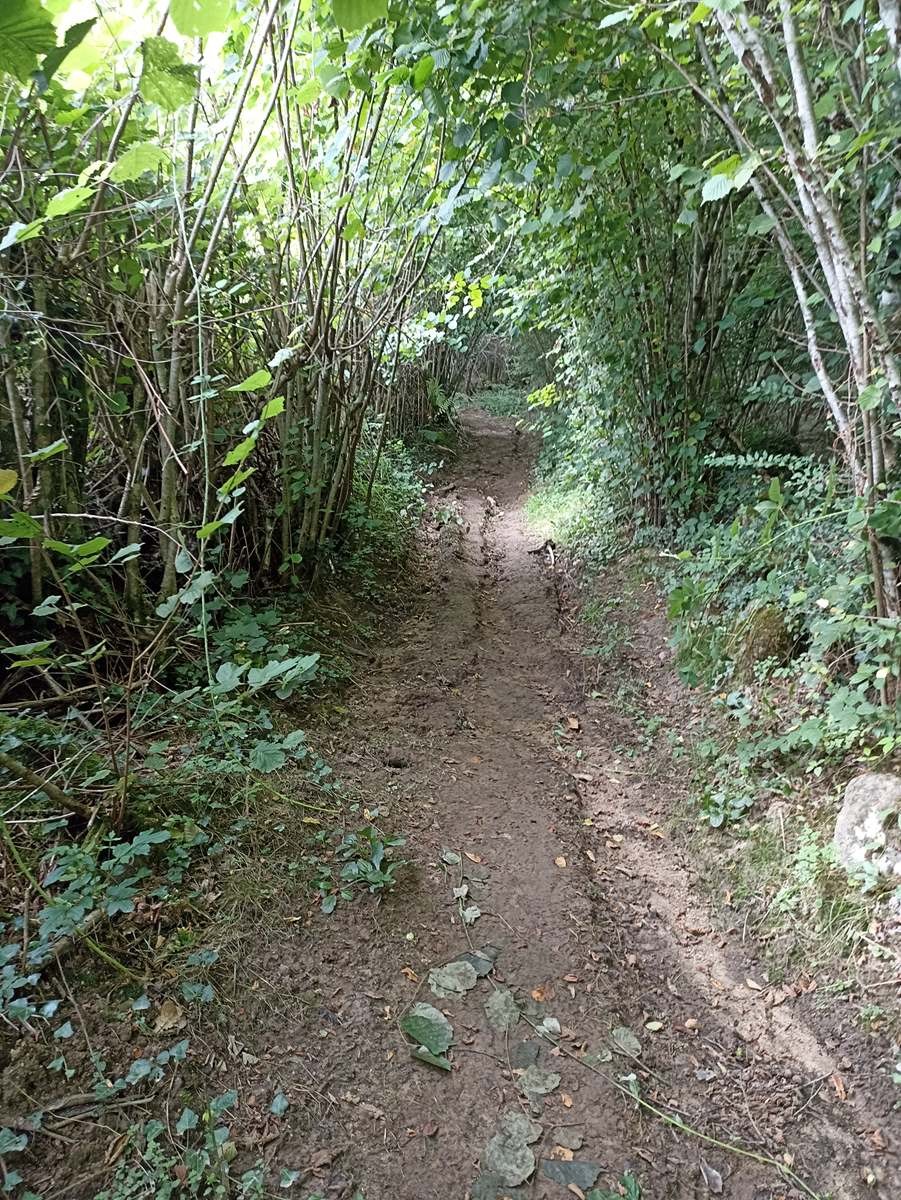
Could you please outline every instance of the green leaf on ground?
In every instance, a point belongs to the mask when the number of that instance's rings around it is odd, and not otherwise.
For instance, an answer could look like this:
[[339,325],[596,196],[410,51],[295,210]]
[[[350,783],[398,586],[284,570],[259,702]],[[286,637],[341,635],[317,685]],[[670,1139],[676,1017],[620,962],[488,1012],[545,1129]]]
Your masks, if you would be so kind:
[[534,1065],[527,1068],[519,1080],[519,1088],[527,1097],[548,1095],[557,1088],[561,1081],[561,1076],[554,1072],[546,1071]]
[[511,1137],[503,1133],[499,1133],[490,1140],[482,1157],[482,1164],[485,1169],[500,1176],[504,1184],[514,1187],[525,1181],[535,1169],[535,1157],[533,1151],[524,1142]]
[[461,961],[452,961],[440,967],[434,968],[429,972],[428,981],[433,994],[440,998],[458,998],[464,995],[476,984],[478,977],[474,968],[470,963]]
[[454,961],[469,962],[473,967],[477,976],[481,978],[489,974],[493,969],[500,952],[498,948],[490,944],[486,945],[475,951],[468,951],[458,956]]
[[583,1192],[592,1186],[600,1173],[601,1168],[599,1164],[576,1160],[571,1161],[548,1159],[542,1159],[541,1166],[544,1177],[560,1184],[567,1189],[574,1186]]
[[181,1136],[190,1130],[196,1128],[199,1123],[199,1116],[195,1111],[189,1108],[185,1108],[182,1112],[175,1127],[176,1133]]
[[630,1057],[640,1056],[642,1048],[640,1042],[630,1028],[624,1026],[620,1026],[613,1029],[610,1036],[610,1043],[615,1052]]
[[489,997],[485,1005],[486,1016],[491,1027],[498,1032],[511,1031],[516,1025],[520,1018],[520,1010],[512,992],[505,988],[499,987]]
[[530,1118],[518,1109],[511,1109],[501,1115],[500,1122],[500,1130],[509,1137],[529,1144],[534,1142],[540,1138],[543,1132],[543,1126]]
[[446,1017],[432,1005],[425,1003],[418,1003],[413,1005],[400,1022],[400,1029],[419,1045],[434,1054],[441,1054],[450,1047],[454,1039],[453,1027]]
[[447,1071],[452,1069],[451,1064],[445,1056],[441,1055],[435,1055],[424,1047],[421,1046],[416,1048],[411,1048],[411,1054],[414,1058]]

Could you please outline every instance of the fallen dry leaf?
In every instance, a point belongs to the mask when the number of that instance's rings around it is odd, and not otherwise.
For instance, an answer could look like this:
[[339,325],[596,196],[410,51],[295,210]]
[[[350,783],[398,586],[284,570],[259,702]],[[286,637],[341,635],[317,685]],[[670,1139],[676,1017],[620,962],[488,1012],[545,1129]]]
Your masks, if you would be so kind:
[[337,1156],[338,1151],[323,1149],[315,1153],[310,1160],[310,1166],[312,1170],[318,1173],[328,1167]]
[[464,856],[471,862],[475,864],[480,864],[484,861],[481,856],[464,850]]
[[869,1140],[872,1146],[878,1151],[885,1151],[887,1144],[881,1130],[876,1127],[869,1135]]
[[120,1157],[127,1145],[129,1140],[129,1132],[127,1131],[113,1138],[108,1147],[104,1157],[104,1165],[109,1166],[113,1165]]
[[179,1004],[171,999],[167,999],[161,1004],[153,1029],[154,1033],[161,1033],[181,1030],[187,1024],[184,1012]]
[[579,1198],[579,1200],[586,1200],[585,1194],[576,1184],[571,1182],[567,1186],[567,1191]]
[[847,1097],[846,1089],[842,1078],[837,1072],[830,1076],[830,1081],[836,1093],[837,1098],[841,1101],[845,1101]]
[[413,969],[408,966],[401,967],[401,973],[411,982],[417,985],[420,981],[419,978],[413,970]]
[[554,860],[556,866],[564,869],[567,865],[567,861],[565,856],[557,856]]
[[751,977],[746,977],[745,983],[748,988],[753,990],[760,991],[764,990],[764,985],[759,983]]
[[553,999],[555,995],[555,990],[553,984],[548,981],[532,990],[530,994],[535,1001],[541,1003]]
[[565,1161],[573,1161],[574,1153],[572,1150],[560,1145],[555,1145],[550,1155],[550,1158]]
[[586,851],[586,855],[591,862],[594,863],[596,862],[596,857],[593,851],[589,849]]
[[580,729],[580,722],[578,718],[574,716],[567,716],[566,721],[567,726],[570,730],[577,731]]
[[566,1109],[572,1108],[573,1104],[573,1100],[570,1094],[565,1093],[561,1093],[561,1101]]
[[723,1181],[720,1172],[711,1166],[701,1157],[699,1165],[702,1176],[710,1192],[718,1195],[722,1193],[723,1187]]

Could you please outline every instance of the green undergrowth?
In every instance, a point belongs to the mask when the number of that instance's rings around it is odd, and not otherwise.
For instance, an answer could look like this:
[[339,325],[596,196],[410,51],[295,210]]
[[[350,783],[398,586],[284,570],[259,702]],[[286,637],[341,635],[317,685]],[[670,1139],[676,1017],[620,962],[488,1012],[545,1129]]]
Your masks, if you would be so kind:
[[508,418],[523,418],[527,413],[526,392],[522,387],[504,383],[494,383],[474,392],[470,395],[460,395],[455,399],[459,408],[476,408],[484,410],[494,416]]
[[[137,1095],[147,1110],[174,1070],[194,1072],[197,1095],[179,1120],[175,1153],[153,1117],[128,1131],[126,1151],[103,1200],[162,1195],[262,1197],[264,1173],[256,1165],[235,1174],[224,1099],[205,1094],[202,1070],[193,1069],[192,1027],[235,1001],[247,981],[244,965],[278,922],[318,910],[327,915],[361,895],[390,891],[403,865],[403,839],[382,825],[377,804],[343,785],[306,729],[343,721],[342,688],[354,679],[361,656],[406,599],[404,576],[437,456],[432,439],[379,444],[375,435],[363,442],[341,539],[325,549],[315,578],[301,577],[289,563],[284,585],[266,596],[248,593],[240,573],[223,573],[181,607],[169,647],[139,674],[140,647],[105,648],[90,673],[61,655],[38,664],[64,698],[60,703],[8,706],[0,714],[0,748],[16,768],[4,772],[3,854],[6,861],[0,939],[0,1061],[4,1065],[3,1094],[13,1098],[26,1077],[36,1107],[27,1129],[0,1129],[6,1191],[23,1200],[46,1147],[39,1102],[64,1077],[68,1089],[98,1097]],[[71,1048],[105,1044],[107,1021],[95,1001],[106,994],[117,1024],[134,1025],[153,1052],[132,1064],[115,1051],[104,1061]],[[136,657],[131,676],[109,671],[114,653]],[[41,652],[19,649],[20,671]],[[67,613],[78,603],[78,579],[67,596]],[[173,1162],[185,1177],[172,1186]]]

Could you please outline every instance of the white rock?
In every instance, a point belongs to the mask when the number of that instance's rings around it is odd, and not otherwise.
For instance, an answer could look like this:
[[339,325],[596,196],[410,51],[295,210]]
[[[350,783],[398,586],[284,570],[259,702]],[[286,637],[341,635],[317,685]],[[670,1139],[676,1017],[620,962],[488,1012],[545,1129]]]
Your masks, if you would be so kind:
[[885,773],[864,773],[851,780],[846,787],[843,803],[836,820],[834,843],[838,862],[848,870],[874,869],[880,875],[897,877],[901,881],[901,777]]

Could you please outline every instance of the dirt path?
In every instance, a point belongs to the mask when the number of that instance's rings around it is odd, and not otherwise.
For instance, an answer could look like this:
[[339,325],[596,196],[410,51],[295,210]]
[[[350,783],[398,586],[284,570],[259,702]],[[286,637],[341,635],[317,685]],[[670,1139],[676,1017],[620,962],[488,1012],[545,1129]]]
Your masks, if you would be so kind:
[[[292,1101],[284,1136],[269,1151],[274,1165],[304,1172],[294,1194],[381,1200],[459,1200],[500,1196],[563,1197],[614,1186],[626,1170],[635,1174],[647,1200],[722,1194],[737,1200],[772,1200],[815,1193],[836,1198],[898,1196],[897,1136],[886,1113],[866,1110],[867,1089],[839,1044],[825,1045],[805,1021],[803,1000],[770,987],[738,931],[718,929],[687,862],[669,835],[668,814],[681,782],[622,752],[628,733],[613,694],[585,700],[581,670],[561,632],[554,581],[523,518],[530,452],[508,423],[470,412],[458,470],[435,504],[427,582],[421,605],[366,679],[332,748],[337,771],[379,802],[379,824],[405,834],[416,870],[388,900],[347,905],[270,945],[253,969],[298,1002],[290,1019],[268,1017],[264,1004],[253,1014],[251,1045]],[[483,1153],[508,1111],[530,1113],[542,1128],[528,1151],[513,1137],[517,1155],[553,1161],[516,1190],[484,1170]],[[431,1003],[447,1013],[456,1034],[450,1073],[413,1061],[396,1022],[414,1001]],[[634,631],[635,678],[659,706],[672,705],[674,685],[659,621]],[[429,969],[485,944],[500,950],[493,971],[460,997],[437,998],[429,988]],[[808,1194],[769,1167],[668,1127],[617,1090],[615,1081],[709,1135],[782,1158],[813,1191]],[[499,987],[512,990],[525,1014],[508,1034],[492,1029],[484,1005]],[[466,928],[453,889],[463,886],[482,915]],[[523,1071],[532,1064],[529,1080],[556,1084],[546,1097],[522,1095]],[[533,1027],[551,1017],[543,1038]]]

